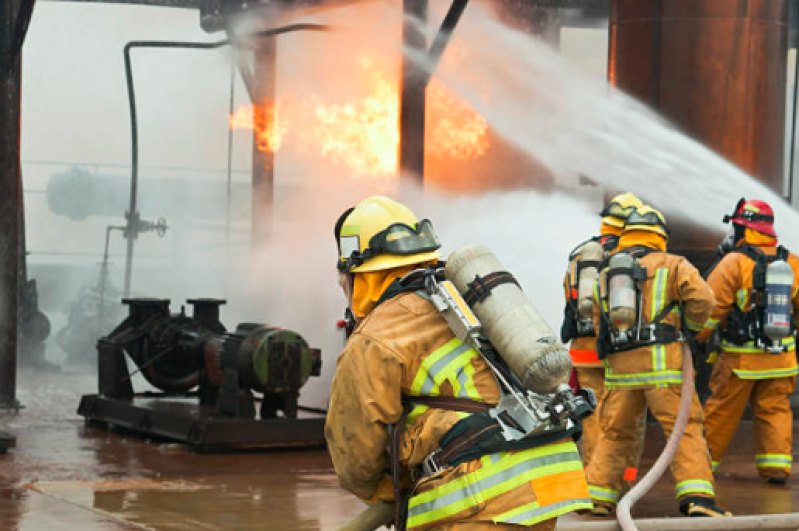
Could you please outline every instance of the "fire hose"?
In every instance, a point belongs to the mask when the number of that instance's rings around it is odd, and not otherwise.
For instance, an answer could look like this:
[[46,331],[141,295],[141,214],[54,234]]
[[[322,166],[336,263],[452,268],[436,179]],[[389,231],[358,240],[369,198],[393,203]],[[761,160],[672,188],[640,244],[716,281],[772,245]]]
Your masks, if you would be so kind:
[[680,405],[672,432],[663,451],[656,461],[654,465],[647,473],[620,501],[617,508],[617,518],[622,531],[639,531],[631,516],[631,508],[638,501],[650,490],[663,474],[673,459],[686,428],[690,415],[694,389],[694,380],[692,356],[688,343],[683,342],[682,346],[683,352],[683,376]]

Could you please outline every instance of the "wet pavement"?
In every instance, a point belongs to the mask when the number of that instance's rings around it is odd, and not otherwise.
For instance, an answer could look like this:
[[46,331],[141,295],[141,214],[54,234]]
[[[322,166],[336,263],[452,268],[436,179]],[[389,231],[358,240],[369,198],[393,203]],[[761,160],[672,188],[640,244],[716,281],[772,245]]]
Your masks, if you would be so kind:
[[[22,374],[19,395],[26,408],[18,415],[1,417],[0,427],[16,434],[18,447],[0,458],[0,530],[46,531],[62,529],[99,530],[333,530],[365,507],[359,500],[340,489],[326,451],[319,449],[226,453],[197,453],[183,446],[165,441],[147,441],[129,433],[84,426],[83,419],[75,414],[80,395],[97,389],[93,375]],[[719,503],[737,514],[781,513],[799,511],[799,480],[783,487],[765,485],[757,476],[752,457],[751,428],[745,424],[733,444],[733,455],[727,456],[719,471]],[[638,516],[678,516],[671,478],[666,477],[633,511]],[[650,465],[664,442],[657,426],[651,426],[643,465]]]

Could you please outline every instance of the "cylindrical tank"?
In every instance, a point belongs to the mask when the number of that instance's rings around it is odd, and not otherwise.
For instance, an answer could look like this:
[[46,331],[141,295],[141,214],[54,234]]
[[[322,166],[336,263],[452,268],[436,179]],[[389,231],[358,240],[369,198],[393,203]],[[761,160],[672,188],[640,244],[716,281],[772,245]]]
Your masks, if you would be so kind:
[[[611,257],[608,270],[608,304],[609,316],[613,329],[619,331],[628,331],[635,325],[636,321],[637,296],[635,282],[630,273],[634,265],[634,259],[627,253],[617,253]],[[613,274],[618,271],[625,271],[625,273]]]
[[[611,83],[653,107],[684,131],[751,174],[780,195],[783,191],[783,162],[788,36],[789,0],[613,0],[611,6],[609,56],[609,78]],[[712,249],[718,242],[718,234],[697,231],[695,226],[676,223],[670,247],[680,249]]]
[[581,319],[592,319],[593,315],[594,299],[594,292],[596,285],[598,274],[597,266],[592,264],[601,262],[604,256],[604,248],[600,243],[592,241],[585,244],[581,250],[579,261],[581,265],[578,284],[578,314]]
[[[472,308],[482,324],[486,336],[513,372],[528,389],[539,393],[549,393],[568,380],[571,368],[571,360],[567,349],[557,339],[553,332],[517,285],[510,283],[504,283],[494,288],[484,300],[476,302]],[[445,270],[446,275],[461,293],[466,293],[476,277],[485,277],[492,273],[506,270],[494,255],[485,246],[468,246],[457,250],[450,255]]]
[[766,286],[767,304],[764,319],[764,331],[767,337],[773,341],[779,341],[790,336],[792,332],[791,328],[792,314],[792,299],[791,295],[794,278],[793,270],[785,260],[777,260],[768,265],[766,272]]

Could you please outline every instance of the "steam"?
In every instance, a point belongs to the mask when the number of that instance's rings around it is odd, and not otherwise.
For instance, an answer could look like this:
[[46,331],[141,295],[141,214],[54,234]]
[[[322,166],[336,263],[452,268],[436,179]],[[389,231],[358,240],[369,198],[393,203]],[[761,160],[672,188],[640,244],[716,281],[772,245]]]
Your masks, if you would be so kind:
[[[799,249],[797,236],[787,232],[799,219],[780,199],[732,165],[669,126],[650,110],[573,66],[546,45],[501,25],[485,7],[470,3],[435,76],[486,118],[491,128],[554,174],[583,174],[610,189],[634,191],[660,209],[714,228],[742,195],[764,199],[774,206],[785,243]],[[276,194],[270,240],[253,250],[249,243],[250,200],[247,175],[234,174],[233,219],[231,241],[225,242],[222,209],[208,209],[181,196],[171,202],[179,216],[153,208],[156,199],[141,202],[144,218],[166,214],[172,227],[163,241],[142,236],[133,277],[136,294],[173,299],[173,312],[190,297],[227,298],[221,320],[231,330],[240,322],[262,322],[295,330],[323,352],[323,377],[311,380],[301,393],[301,404],[324,407],[344,333],[334,328],[346,305],[336,283],[333,224],[342,211],[375,192],[396,196],[396,183],[365,179],[353,180],[350,173],[321,155],[295,148],[281,151],[276,158]],[[515,276],[550,326],[557,331],[561,321],[563,304],[562,279],[569,251],[597,231],[599,202],[582,200],[564,191],[548,194],[526,190],[457,195],[431,187],[402,196],[420,218],[431,218],[444,245],[444,256],[463,245],[484,243]],[[280,38],[277,94],[302,94],[319,87],[337,101],[359,93],[364,80],[358,57],[363,50],[393,58],[393,67],[399,68],[402,16],[400,2],[371,2],[315,14],[310,21],[333,25],[337,30],[323,35],[292,35]],[[164,159],[177,166],[183,162],[175,153],[185,138],[172,138],[158,128],[192,132],[227,126],[226,82],[217,87],[218,105],[203,108],[216,118],[200,125],[159,112],[181,100],[181,94],[158,92],[158,115],[147,105],[147,91],[142,93],[142,162]],[[209,167],[225,160],[226,132],[207,142],[214,150],[192,149],[200,165]],[[197,68],[207,79],[228,78],[231,64],[217,56]],[[127,126],[122,86],[118,96],[106,110],[124,135]],[[251,152],[251,133],[236,133],[235,160],[244,168]],[[74,232],[89,231],[98,256],[106,219],[100,224],[73,226]],[[182,182],[188,190],[224,180],[222,173],[203,179],[186,172]],[[153,56],[149,57],[163,76],[183,58]],[[500,161],[492,173],[500,178],[519,170]],[[48,218],[33,231],[64,222],[59,218]],[[127,161],[127,148],[117,141],[118,160]],[[121,260],[117,257],[114,282],[121,287]],[[143,171],[142,188],[152,185],[147,172]],[[94,152],[87,149],[80,155],[88,160]],[[62,150],[70,143],[54,142]],[[108,62],[119,62],[116,52]],[[219,193],[217,208],[225,201]],[[112,247],[123,248],[116,238]],[[466,167],[463,180],[471,178]],[[48,4],[41,9],[59,9]]]
[[[765,200],[774,207],[782,238],[789,247],[799,248],[799,234],[787,230],[799,222],[799,215],[776,194],[715,153],[679,132],[649,108],[610,86],[603,79],[592,76],[576,68],[550,47],[524,33],[512,30],[497,22],[485,6],[478,4],[470,6],[455,32],[451,44],[469,61],[444,60],[434,74],[479,111],[496,131],[557,174],[567,172],[585,175],[610,190],[630,190],[657,208],[707,227],[719,227],[719,219],[732,209],[741,196]],[[432,65],[413,51],[405,51],[430,69]]]

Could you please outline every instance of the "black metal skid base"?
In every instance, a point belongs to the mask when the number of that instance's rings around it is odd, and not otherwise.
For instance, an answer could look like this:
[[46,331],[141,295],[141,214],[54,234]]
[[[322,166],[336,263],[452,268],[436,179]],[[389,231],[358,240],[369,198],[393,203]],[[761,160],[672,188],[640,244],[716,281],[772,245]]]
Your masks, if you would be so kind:
[[0,454],[6,454],[10,448],[16,447],[16,438],[12,435],[6,432],[0,431]]
[[198,407],[196,400],[175,398],[137,398],[132,401],[108,398],[94,394],[81,396],[78,412],[88,422],[103,423],[131,430],[141,435],[160,437],[199,447],[273,447],[320,446],[324,444],[324,433],[325,415],[303,412],[297,419],[279,418],[258,420],[224,417],[209,409]]

